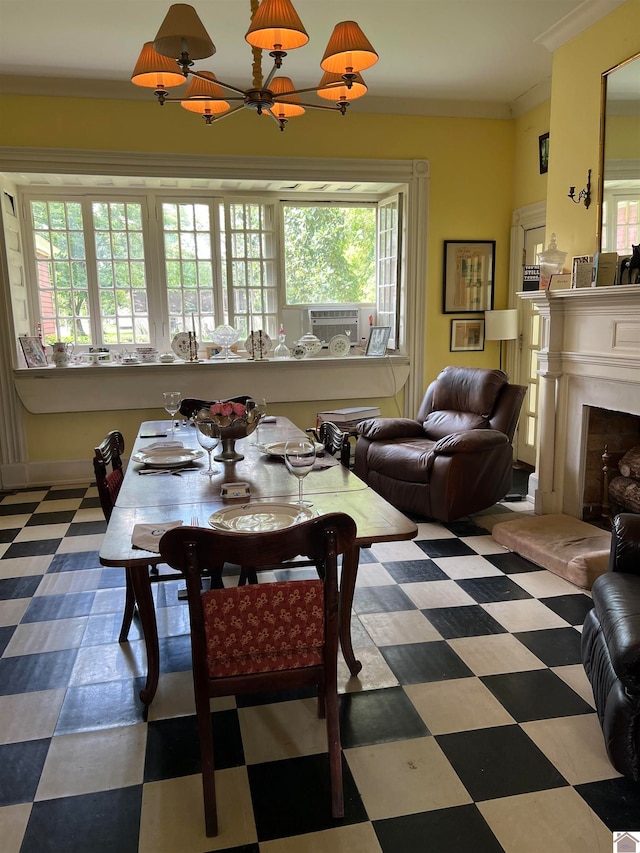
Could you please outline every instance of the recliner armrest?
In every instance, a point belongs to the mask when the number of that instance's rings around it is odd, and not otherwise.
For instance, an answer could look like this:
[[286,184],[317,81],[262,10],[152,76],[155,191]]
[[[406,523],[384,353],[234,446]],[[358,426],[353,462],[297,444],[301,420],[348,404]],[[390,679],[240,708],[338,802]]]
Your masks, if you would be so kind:
[[509,443],[508,437],[503,433],[496,430],[474,429],[450,434],[440,439],[435,443],[431,451],[435,455],[443,454],[479,452]]
[[637,693],[640,689],[640,577],[622,572],[611,572],[599,576],[591,587],[595,610],[600,622],[611,662],[616,674],[626,688]]
[[640,575],[640,515],[633,513],[621,513],[614,518],[612,526],[612,535],[610,556],[609,571],[624,572]]
[[361,422],[356,426],[359,433],[370,441],[378,441],[405,438],[419,438],[425,436],[424,430],[421,423],[415,420],[407,418],[372,418]]

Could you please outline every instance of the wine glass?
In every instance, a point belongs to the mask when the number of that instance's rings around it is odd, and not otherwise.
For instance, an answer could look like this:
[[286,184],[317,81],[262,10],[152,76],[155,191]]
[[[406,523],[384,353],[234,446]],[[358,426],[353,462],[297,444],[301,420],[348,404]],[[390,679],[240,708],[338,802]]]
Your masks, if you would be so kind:
[[303,479],[313,468],[316,457],[315,443],[305,437],[290,439],[286,441],[284,452],[284,459],[287,469],[298,479],[299,495],[297,503],[300,507],[311,506],[311,504],[303,500]]
[[164,407],[171,417],[171,437],[173,440],[175,433],[175,424],[174,419],[179,409],[181,400],[181,392],[177,391],[168,391],[163,393]]
[[198,442],[205,451],[206,449],[208,456],[208,469],[200,472],[203,476],[209,476],[219,473],[219,468],[212,468],[212,452],[218,445],[220,440],[218,425],[212,421],[195,417],[196,435]]

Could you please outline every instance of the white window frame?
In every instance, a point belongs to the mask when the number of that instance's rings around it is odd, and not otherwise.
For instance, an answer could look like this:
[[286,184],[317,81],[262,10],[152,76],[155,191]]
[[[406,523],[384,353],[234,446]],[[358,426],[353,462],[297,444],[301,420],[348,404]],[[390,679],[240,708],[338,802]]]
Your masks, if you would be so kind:
[[[409,378],[404,387],[404,414],[414,415],[424,394],[426,302],[428,250],[428,225],[430,166],[428,160],[410,160],[339,158],[246,157],[124,152],[14,147],[0,147],[0,172],[4,186],[17,187],[30,175],[73,176],[99,175],[100,186],[117,185],[119,176],[161,182],[166,179],[192,187],[203,182],[209,176],[218,181],[278,181],[293,185],[306,181],[321,185],[332,184],[337,188],[368,182],[385,182],[392,186],[407,185],[405,307],[402,319],[407,354],[413,364]],[[18,364],[13,317],[10,312],[0,312],[0,347],[6,356],[0,363],[5,382],[9,383],[12,366]],[[0,447],[10,447],[4,430],[0,430]],[[12,290],[4,283],[5,297],[10,300]],[[59,178],[53,177],[52,184],[61,182]]]

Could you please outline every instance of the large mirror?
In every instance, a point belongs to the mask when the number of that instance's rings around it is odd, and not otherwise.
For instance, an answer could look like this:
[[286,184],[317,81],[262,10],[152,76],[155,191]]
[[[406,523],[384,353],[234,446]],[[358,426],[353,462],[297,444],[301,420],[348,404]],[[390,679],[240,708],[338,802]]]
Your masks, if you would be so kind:
[[631,245],[640,243],[639,217],[640,213],[640,53],[623,63],[603,74],[603,99],[600,184],[600,216],[598,242],[599,248],[603,251],[617,252],[621,256],[631,255]]

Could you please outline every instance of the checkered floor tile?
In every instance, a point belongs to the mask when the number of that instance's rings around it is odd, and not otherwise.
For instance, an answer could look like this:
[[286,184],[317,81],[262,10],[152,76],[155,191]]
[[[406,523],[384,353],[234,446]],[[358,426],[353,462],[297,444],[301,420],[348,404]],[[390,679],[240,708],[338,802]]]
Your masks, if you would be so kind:
[[414,542],[378,544],[363,552],[353,608],[353,642],[364,669],[353,679],[340,658],[341,725],[345,775],[345,819],[331,820],[324,722],[317,720],[314,696],[303,693],[213,701],[220,835],[210,840],[204,834],[199,757],[191,683],[187,611],[177,596],[178,582],[155,585],[162,665],[158,694],[147,713],[137,697],[145,675],[145,653],[136,621],[126,644],[117,643],[124,598],[124,571],[100,567],[98,556],[105,524],[94,487],[82,485],[0,494],[0,828],[2,853],[129,853],[203,853],[214,850],[241,853],[452,853],[470,849],[477,853],[598,853],[612,850],[612,830],[640,830],[640,789],[614,772],[606,756],[591,692],[580,662],[580,629],[590,605],[589,595],[497,545],[489,536],[492,525],[512,513],[532,510],[527,503],[500,504],[476,516],[446,526],[421,519]]

